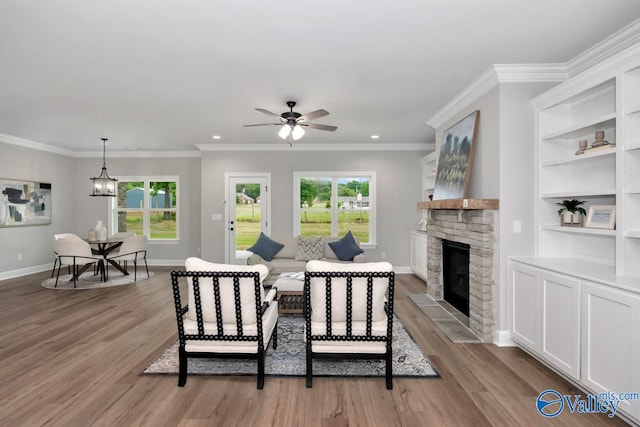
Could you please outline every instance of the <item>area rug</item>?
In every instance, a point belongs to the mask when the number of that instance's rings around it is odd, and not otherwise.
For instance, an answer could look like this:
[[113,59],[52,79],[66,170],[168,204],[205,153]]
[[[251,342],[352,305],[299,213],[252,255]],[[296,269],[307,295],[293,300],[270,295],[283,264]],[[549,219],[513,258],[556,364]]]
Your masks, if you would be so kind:
[[[267,376],[287,376],[304,377],[306,373],[306,365],[304,339],[304,318],[299,315],[280,315],[278,321],[278,345],[276,350],[269,346],[265,360],[265,372]],[[398,318],[394,315],[393,330],[393,376],[400,377],[438,378],[439,376],[427,356],[423,353],[410,336]],[[374,360],[324,360],[320,359],[313,362],[314,376],[358,377],[384,377],[384,361]],[[199,359],[193,358],[188,360],[188,375],[257,375],[257,362],[253,360],[221,359]],[[178,374],[178,342],[176,341],[142,372],[145,374]]]
[[109,272],[109,280],[102,283],[100,275],[94,275],[93,272],[85,272],[78,278],[76,287],[74,289],[74,283],[71,275],[59,276],[57,288],[55,287],[56,281],[55,276],[42,282],[42,286],[49,289],[61,289],[65,290],[84,289],[92,289],[103,288],[126,285],[143,281],[147,281],[148,278],[153,277],[154,273],[150,271],[148,276],[145,270],[138,270],[137,275],[137,279],[135,282],[133,271],[128,275],[124,275],[120,272],[115,270]]

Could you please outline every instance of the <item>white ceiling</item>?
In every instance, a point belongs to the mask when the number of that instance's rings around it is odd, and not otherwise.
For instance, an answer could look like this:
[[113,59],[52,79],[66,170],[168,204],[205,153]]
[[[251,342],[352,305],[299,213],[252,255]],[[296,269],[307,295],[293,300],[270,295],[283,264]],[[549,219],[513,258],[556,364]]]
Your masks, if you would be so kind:
[[[275,126],[244,128],[242,124],[269,123],[271,118],[254,110],[257,106],[279,114],[287,110],[286,100],[298,101],[297,112],[306,113],[323,107],[332,114],[314,122],[338,126],[336,133],[310,129],[298,144],[420,144],[434,141],[434,131],[425,122],[492,64],[541,63],[564,63],[640,17],[639,0],[360,0],[300,0],[293,2],[234,0],[50,0],[46,1],[0,0],[0,133],[77,152],[101,152],[101,137],[109,137],[108,150],[197,151],[196,144],[283,144]],[[372,134],[380,135],[378,142],[370,139]]]

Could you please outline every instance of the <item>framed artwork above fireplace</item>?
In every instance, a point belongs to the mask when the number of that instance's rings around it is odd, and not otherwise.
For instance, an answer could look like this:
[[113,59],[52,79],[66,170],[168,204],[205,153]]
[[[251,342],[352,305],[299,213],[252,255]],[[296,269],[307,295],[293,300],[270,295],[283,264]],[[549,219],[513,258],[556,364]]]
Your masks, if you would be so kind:
[[460,199],[468,199],[468,192],[472,162],[478,127],[480,112],[477,110],[443,132],[437,169],[433,200]]

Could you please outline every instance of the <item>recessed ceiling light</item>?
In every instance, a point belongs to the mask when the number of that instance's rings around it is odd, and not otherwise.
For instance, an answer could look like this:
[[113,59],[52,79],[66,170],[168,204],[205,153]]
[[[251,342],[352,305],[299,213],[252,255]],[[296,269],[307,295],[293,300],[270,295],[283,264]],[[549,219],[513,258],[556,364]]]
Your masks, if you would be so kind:
[[379,135],[373,135],[372,134],[371,139],[379,139]]
[[215,135],[214,134],[213,139],[217,140],[221,139],[221,136],[217,135]]

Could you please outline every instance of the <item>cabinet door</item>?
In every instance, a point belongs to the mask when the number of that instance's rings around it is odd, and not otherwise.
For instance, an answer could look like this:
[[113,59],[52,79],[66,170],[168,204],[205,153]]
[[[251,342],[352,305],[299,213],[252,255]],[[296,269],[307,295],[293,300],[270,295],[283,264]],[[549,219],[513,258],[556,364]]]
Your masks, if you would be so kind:
[[539,353],[540,333],[540,290],[538,278],[538,270],[529,266],[510,261],[509,266],[510,297],[511,305],[511,338],[520,344],[529,348]]
[[577,380],[580,378],[579,336],[580,314],[579,306],[580,302],[580,281],[568,276],[541,271],[540,278],[542,297],[542,323],[541,350],[543,357],[556,367]]
[[[640,388],[640,378],[638,368],[640,357],[640,299],[638,295],[606,287],[590,282],[584,282],[582,289],[582,382],[589,388],[598,393],[610,391],[614,393],[629,392],[637,392]],[[619,408],[636,418],[640,417],[640,401],[622,401]]]

